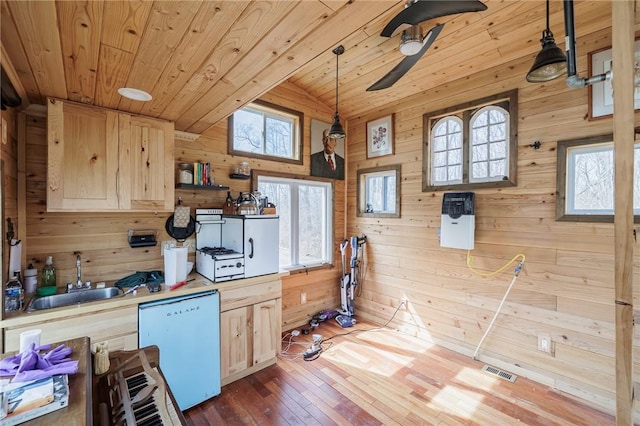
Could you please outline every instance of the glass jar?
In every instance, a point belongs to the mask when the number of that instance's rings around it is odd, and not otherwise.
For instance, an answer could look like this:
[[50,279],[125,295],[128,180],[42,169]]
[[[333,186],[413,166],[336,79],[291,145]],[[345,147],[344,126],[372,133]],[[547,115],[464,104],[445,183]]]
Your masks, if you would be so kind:
[[245,175],[249,175],[250,173],[250,169],[249,162],[243,161],[245,162],[240,162],[239,167],[239,173]]
[[191,185],[194,181],[193,182],[194,169],[193,164],[189,163],[180,163],[178,166],[178,182],[182,184],[187,184]]

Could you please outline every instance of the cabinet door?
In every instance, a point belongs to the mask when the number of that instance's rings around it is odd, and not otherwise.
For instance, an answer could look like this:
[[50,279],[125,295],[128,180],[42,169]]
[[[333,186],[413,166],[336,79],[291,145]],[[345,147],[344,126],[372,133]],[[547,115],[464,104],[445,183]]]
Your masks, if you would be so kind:
[[281,314],[280,303],[281,299],[275,299],[253,305],[254,326],[253,347],[253,365],[274,359],[279,351],[280,341],[280,318]]
[[258,216],[245,219],[244,249],[245,271],[245,278],[275,273],[279,271],[279,219],[276,217]]
[[250,340],[252,325],[250,308],[243,307],[221,313],[220,325],[221,329],[221,379],[244,370],[250,366],[251,340]]
[[149,118],[120,114],[119,119],[120,166],[118,187],[120,200],[119,207],[124,210],[143,211],[172,211],[174,207],[174,160],[173,151],[174,141],[173,136],[174,128],[172,123]]
[[81,105],[55,99],[48,99],[48,146],[47,211],[74,210],[118,210],[117,178],[118,160],[118,116],[116,112]]

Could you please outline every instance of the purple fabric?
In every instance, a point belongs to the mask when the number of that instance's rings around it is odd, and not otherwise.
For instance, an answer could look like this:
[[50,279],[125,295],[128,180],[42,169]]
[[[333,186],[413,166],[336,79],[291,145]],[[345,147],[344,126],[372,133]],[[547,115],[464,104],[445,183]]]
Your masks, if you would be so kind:
[[78,362],[69,358],[72,352],[71,348],[64,345],[60,345],[54,349],[41,355],[39,350],[46,350],[51,348],[51,345],[46,345],[36,348],[34,343],[29,348],[23,352],[6,358],[0,361],[0,376],[14,376],[11,382],[21,382],[35,380],[61,374],[75,374],[77,371]]

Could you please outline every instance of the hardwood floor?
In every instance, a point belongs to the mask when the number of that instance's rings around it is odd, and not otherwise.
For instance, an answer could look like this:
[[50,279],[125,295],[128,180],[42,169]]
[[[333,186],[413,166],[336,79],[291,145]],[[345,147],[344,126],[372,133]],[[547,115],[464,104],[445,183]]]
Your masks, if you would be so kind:
[[[280,355],[277,364],[250,376],[223,387],[222,394],[186,411],[185,416],[189,425],[419,425],[611,425],[616,421],[612,416],[597,411],[571,397],[519,376],[513,383],[481,371],[483,363],[440,347],[430,345],[387,328],[367,331],[376,325],[360,322],[354,327],[343,329],[332,319],[321,324],[314,332],[323,335],[322,353],[314,361],[305,361],[300,354],[309,347],[311,335],[295,337],[292,341],[305,343],[291,345],[287,355]],[[283,350],[287,347],[289,336],[283,340]],[[361,331],[333,337],[356,329]]]

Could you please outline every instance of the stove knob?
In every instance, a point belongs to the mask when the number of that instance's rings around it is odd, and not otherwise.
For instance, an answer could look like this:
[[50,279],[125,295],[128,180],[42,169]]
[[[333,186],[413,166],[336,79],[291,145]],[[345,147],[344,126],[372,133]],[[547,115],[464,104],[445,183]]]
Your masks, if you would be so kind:
[[236,265],[237,269],[238,268],[242,267],[242,263],[241,262],[237,262]]

